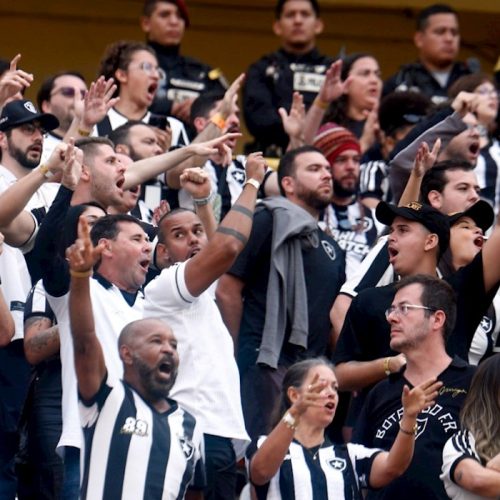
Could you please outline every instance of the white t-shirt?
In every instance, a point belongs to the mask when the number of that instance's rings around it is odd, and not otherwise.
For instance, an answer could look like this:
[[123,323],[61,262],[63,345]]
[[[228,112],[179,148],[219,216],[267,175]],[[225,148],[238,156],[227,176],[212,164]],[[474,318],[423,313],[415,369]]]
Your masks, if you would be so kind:
[[[139,293],[133,306],[129,305],[118,288],[114,285],[109,286],[103,281],[93,277],[90,281],[90,290],[96,334],[101,344],[108,373],[115,378],[121,378],[123,374],[123,366],[119,356],[117,342],[119,334],[125,325],[142,317],[143,299],[142,291]],[[60,354],[62,369],[62,406],[63,430],[58,446],[71,446],[80,448],[82,444],[82,436],[78,405],[77,381],[74,364],[73,344],[70,330],[69,307],[69,293],[59,297],[48,295],[49,303],[57,319],[60,339]]]
[[[12,340],[22,339],[24,335],[24,304],[32,285],[31,280],[23,253],[27,253],[32,249],[38,228],[38,224],[34,216],[35,229],[26,243],[20,248],[16,248],[3,244],[3,251],[0,257],[0,275],[2,283],[2,291],[6,303],[11,311],[15,324],[15,333]],[[34,208],[43,207],[48,210],[59,188],[59,184],[53,183],[45,183],[35,193],[24,209],[28,211]],[[18,180],[8,169],[0,165],[0,193],[5,191]]]
[[232,339],[224,324],[219,311],[210,293],[206,291],[198,297],[192,296],[187,289],[185,281],[185,271],[186,261],[163,270],[145,289],[144,318],[154,317],[162,319],[171,327],[178,341],[179,367],[176,381],[169,395],[196,417],[204,433],[231,438],[238,459],[242,457],[249,441],[244,424],[241,406],[238,369],[234,357],[234,348]]

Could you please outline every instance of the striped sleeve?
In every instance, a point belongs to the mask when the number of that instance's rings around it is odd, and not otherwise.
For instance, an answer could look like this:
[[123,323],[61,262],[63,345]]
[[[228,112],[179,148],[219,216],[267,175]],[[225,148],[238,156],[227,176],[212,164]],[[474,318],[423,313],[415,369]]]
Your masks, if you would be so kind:
[[360,170],[360,183],[359,190],[361,198],[365,198],[369,197],[381,200],[386,200],[388,188],[387,166],[385,162],[381,161],[370,161],[361,165]]
[[378,454],[384,450],[376,448],[368,448],[360,444],[347,443],[347,447],[350,459],[355,471],[360,487],[365,488],[369,486],[369,479],[373,461]]
[[44,317],[48,319],[53,323],[55,323],[55,316],[48,302],[42,280],[39,280],[31,289],[26,299],[24,311],[24,321],[32,317]]
[[473,436],[466,430],[464,431],[459,431],[449,438],[443,449],[443,458],[441,479],[442,479],[446,486],[452,482],[456,484],[454,476],[456,468],[461,461],[465,459],[472,459],[480,462],[479,458],[475,450],[475,444]]

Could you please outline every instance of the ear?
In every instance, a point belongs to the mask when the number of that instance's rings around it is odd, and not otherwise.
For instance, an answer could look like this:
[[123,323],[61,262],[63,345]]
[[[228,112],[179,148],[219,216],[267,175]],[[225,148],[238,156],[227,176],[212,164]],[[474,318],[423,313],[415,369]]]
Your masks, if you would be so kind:
[[129,366],[133,364],[133,358],[130,347],[128,345],[124,344],[122,346],[121,344],[119,351],[120,357],[123,362],[125,365]]
[[299,398],[299,392],[296,387],[290,386],[287,390],[287,394],[288,398],[292,404]]
[[103,245],[103,249],[101,253],[101,258],[105,256],[107,257],[111,257],[112,255],[111,240],[110,240],[106,238],[102,238],[98,241],[98,245]]
[[428,194],[428,200],[424,200],[424,201],[428,201],[429,204],[434,208],[438,210],[442,207],[442,195],[436,190],[431,190]]
[[84,163],[83,165],[82,163],[82,172],[80,178],[80,179],[86,182],[90,182],[91,178],[91,170],[88,165]]
[[322,20],[318,18],[315,23],[315,34],[316,36],[322,33],[324,28],[324,24]]
[[145,32],[147,35],[150,31],[150,18],[146,16],[141,16],[140,21],[140,26],[143,32]]
[[160,269],[164,269],[174,264],[170,258],[166,245],[162,243],[157,243],[155,251],[155,260],[154,264]]
[[295,181],[293,177],[289,176],[285,176],[281,181],[281,185],[285,193],[285,194],[290,195],[294,194],[295,190]]
[[50,113],[51,111],[51,107],[49,102],[45,100],[41,102],[41,111],[45,113]]
[[434,320],[434,325],[435,329],[439,329],[440,330],[444,327],[446,320],[446,315],[443,310],[439,310],[434,312],[433,316]]
[[199,133],[207,126],[208,122],[208,121],[206,118],[202,117],[196,117],[193,122],[193,124],[197,132],[198,133]]
[[7,147],[7,134],[6,136],[5,132],[0,132],[0,146],[3,150],[4,149]]
[[430,233],[432,234],[427,235],[426,240],[424,246],[424,250],[426,251],[430,251],[438,247],[439,243],[439,239],[437,235],[434,233]]
[[130,149],[127,145],[123,144],[117,144],[115,147],[115,152],[129,156],[130,156]]
[[414,35],[414,45],[418,48],[416,49],[421,49],[421,48],[423,44],[423,36],[424,36],[423,32],[419,31],[417,31]]
[[121,84],[126,82],[127,80],[127,74],[126,70],[121,69],[117,69],[114,74],[114,78]]
[[282,31],[281,27],[280,20],[275,20],[272,27],[273,31],[276,36],[281,37]]

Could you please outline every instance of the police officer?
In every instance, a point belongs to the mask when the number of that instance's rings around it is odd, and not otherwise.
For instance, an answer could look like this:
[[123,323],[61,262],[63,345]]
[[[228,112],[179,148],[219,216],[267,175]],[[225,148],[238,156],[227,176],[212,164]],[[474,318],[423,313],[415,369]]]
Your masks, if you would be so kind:
[[189,27],[189,20],[187,8],[184,0],[145,0],[141,22],[141,28],[146,34],[148,44],[155,50],[162,72],[154,103],[150,109],[155,113],[174,116],[188,124],[192,102],[203,92],[208,91],[224,92],[227,87],[227,83],[219,69],[213,69],[208,65],[189,57],[182,56],[179,51],[185,28]]
[[317,0],[278,0],[276,7],[276,18],[272,29],[281,40],[281,48],[277,51],[265,56],[250,67],[248,71],[243,94],[244,115],[247,127],[256,140],[255,144],[251,145],[251,149],[262,150],[269,156],[278,156],[285,151],[289,138],[284,131],[278,109],[283,106],[288,112],[291,106],[293,92],[298,90],[303,96],[306,107],[309,107],[320,88],[327,70],[333,61],[333,58],[320,54],[315,47],[317,37],[323,30],[323,23],[320,18],[319,6]]

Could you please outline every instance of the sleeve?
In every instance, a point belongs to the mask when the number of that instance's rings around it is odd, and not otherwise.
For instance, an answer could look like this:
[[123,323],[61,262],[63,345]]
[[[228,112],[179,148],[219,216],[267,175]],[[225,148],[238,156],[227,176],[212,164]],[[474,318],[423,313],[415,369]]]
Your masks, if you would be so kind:
[[369,479],[373,461],[378,454],[384,450],[376,448],[368,448],[360,444],[347,443],[347,448],[349,453],[349,457],[354,468],[360,487],[365,488],[369,486]]
[[367,288],[389,284],[394,281],[394,272],[389,262],[389,258],[387,249],[388,241],[388,237],[381,237],[368,254],[358,266],[357,271],[352,276],[341,288],[340,292],[351,297],[356,297],[358,293]]
[[[442,141],[441,150],[443,150],[451,140],[458,134],[464,131],[466,127],[459,114],[455,112],[450,115],[451,108],[447,108],[422,124],[416,127],[417,131],[412,130],[398,147],[398,151],[393,153],[389,171],[391,188],[394,196],[394,200],[398,201],[402,194],[412,168],[416,153],[420,145],[423,141],[427,142],[431,148],[435,141],[440,137]],[[438,123],[434,122],[438,118],[442,119]],[[416,132],[421,134],[415,137]]]
[[254,266],[258,261],[262,262],[265,251],[270,250],[272,234],[272,227],[273,221],[271,213],[267,210],[261,210],[254,215],[254,220],[250,236],[247,244],[242,251],[231,268],[228,273],[240,279],[246,283],[254,272]]
[[288,137],[284,131],[280,115],[278,113],[276,105],[273,99],[273,89],[270,87],[271,77],[266,76],[266,69],[268,61],[264,59],[251,66],[248,71],[243,90],[243,103],[245,122],[250,133],[256,138],[268,138],[265,143],[273,143],[284,144],[288,143]]
[[59,254],[58,242],[58,238],[53,236],[62,234],[64,220],[68,210],[73,192],[63,186],[61,186],[42,224],[41,224],[35,244],[35,252],[38,258],[45,289],[50,295],[58,297],[64,295],[69,289],[69,282],[70,282],[68,265],[63,255]]
[[185,268],[188,261],[186,261],[163,270],[158,276],[149,283],[145,290],[146,301],[145,306],[144,316],[186,307],[195,302],[198,298],[191,295],[188,290],[185,281]]
[[24,311],[24,321],[32,317],[37,317],[41,316],[49,319],[53,323],[55,323],[55,316],[48,302],[41,280],[40,279],[31,289],[26,300]]
[[363,361],[363,349],[359,342],[357,331],[366,331],[363,321],[366,312],[361,303],[360,296],[356,296],[352,302],[348,310],[336,347],[334,355],[334,364],[356,360]]
[[468,431],[459,431],[449,438],[443,449],[442,475],[440,476],[444,484],[456,483],[454,476],[455,470],[460,462],[465,459],[472,459],[480,463],[476,454],[470,439],[470,435]]

